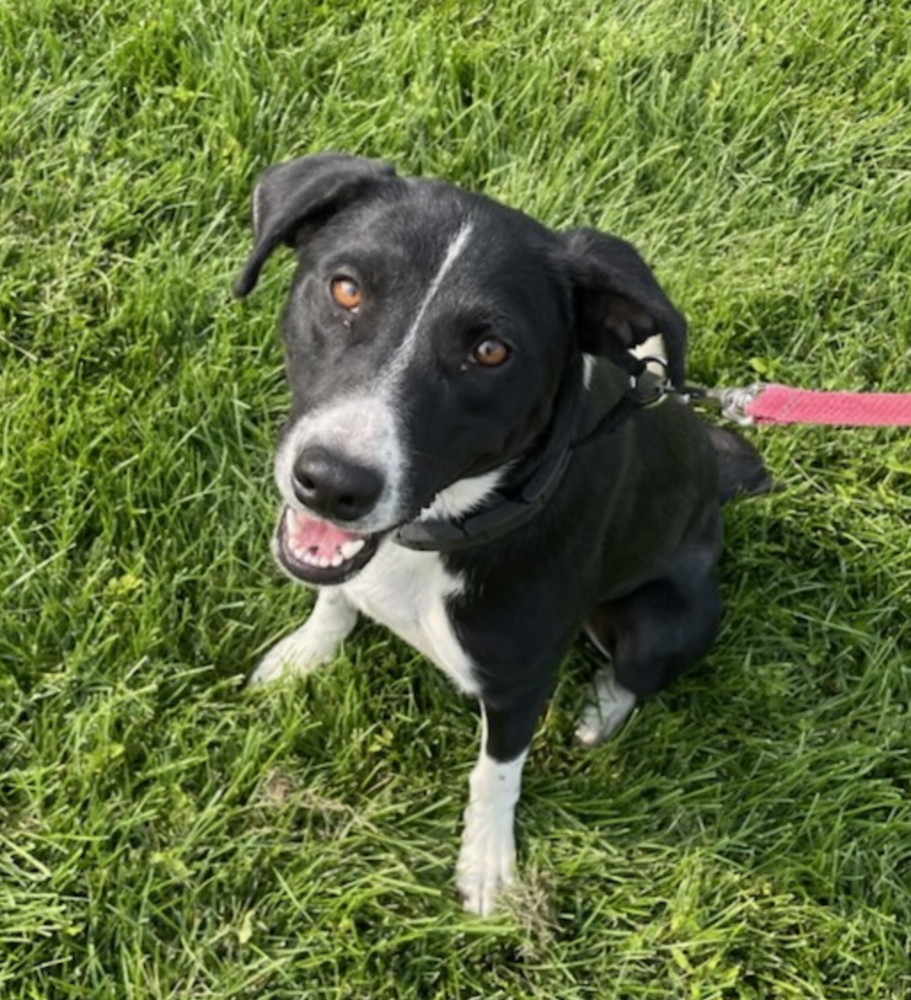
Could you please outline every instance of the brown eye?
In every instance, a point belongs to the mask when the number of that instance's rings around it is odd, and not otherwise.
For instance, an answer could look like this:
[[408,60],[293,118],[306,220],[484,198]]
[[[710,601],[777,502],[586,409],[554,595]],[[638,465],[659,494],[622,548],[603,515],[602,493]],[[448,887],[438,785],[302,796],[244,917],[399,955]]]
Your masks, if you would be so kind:
[[496,367],[502,365],[510,355],[510,348],[503,342],[495,338],[485,338],[474,347],[471,353],[471,357],[474,362],[485,367]]
[[348,276],[340,275],[333,278],[330,285],[330,292],[335,302],[343,308],[349,311],[354,311],[361,305],[362,297],[358,283]]

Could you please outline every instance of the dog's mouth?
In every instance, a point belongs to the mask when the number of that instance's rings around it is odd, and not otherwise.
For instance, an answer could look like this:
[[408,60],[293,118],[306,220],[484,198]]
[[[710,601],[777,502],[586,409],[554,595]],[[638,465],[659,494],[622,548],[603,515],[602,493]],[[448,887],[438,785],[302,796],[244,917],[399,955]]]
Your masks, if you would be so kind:
[[280,515],[276,531],[275,552],[282,566],[295,577],[309,583],[322,585],[343,583],[362,569],[376,553],[380,536],[346,531],[329,522],[286,506]]

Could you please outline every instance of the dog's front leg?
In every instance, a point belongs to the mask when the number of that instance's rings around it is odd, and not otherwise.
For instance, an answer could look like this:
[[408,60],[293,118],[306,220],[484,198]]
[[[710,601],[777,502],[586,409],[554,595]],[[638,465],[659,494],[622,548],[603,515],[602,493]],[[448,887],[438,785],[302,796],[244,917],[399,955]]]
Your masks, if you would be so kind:
[[304,625],[275,644],[260,662],[249,681],[251,686],[265,684],[286,676],[302,676],[332,657],[355,625],[358,612],[339,587],[320,589],[314,608]]
[[469,780],[469,802],[464,815],[464,826],[456,873],[457,888],[464,908],[470,912],[487,916],[494,910],[499,892],[513,880],[515,861],[514,815],[521,789],[522,770],[538,715],[550,692],[551,685],[530,692],[506,707],[494,707],[482,699],[482,742],[480,754]]

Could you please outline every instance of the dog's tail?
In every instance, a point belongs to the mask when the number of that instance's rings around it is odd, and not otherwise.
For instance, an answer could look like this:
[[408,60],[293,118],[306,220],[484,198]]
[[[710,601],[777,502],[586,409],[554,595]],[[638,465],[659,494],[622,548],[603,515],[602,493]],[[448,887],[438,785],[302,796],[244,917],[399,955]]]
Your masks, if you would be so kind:
[[725,502],[737,496],[755,496],[770,492],[775,484],[758,453],[750,443],[735,432],[715,425],[707,424],[707,429],[718,459],[719,479],[719,492],[721,500]]

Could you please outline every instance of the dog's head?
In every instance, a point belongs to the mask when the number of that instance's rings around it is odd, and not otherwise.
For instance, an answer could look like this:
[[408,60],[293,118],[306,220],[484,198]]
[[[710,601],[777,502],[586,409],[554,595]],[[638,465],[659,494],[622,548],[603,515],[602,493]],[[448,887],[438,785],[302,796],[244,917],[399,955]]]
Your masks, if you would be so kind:
[[682,382],[686,326],[636,251],[623,241],[585,229],[558,234],[515,210],[443,183],[401,178],[380,161],[326,153],[273,166],[260,177],[253,195],[254,247],[234,287],[238,297],[250,293],[268,256],[281,243],[296,249],[298,265],[282,321],[293,408],[280,437],[275,466],[277,483],[285,504],[275,541],[278,560],[293,575],[312,583],[340,583],[368,563],[383,536],[429,507],[439,516],[459,516],[479,503],[513,461],[524,454],[548,427],[557,397],[580,352],[622,359],[628,350],[659,331],[665,338],[672,381]]

